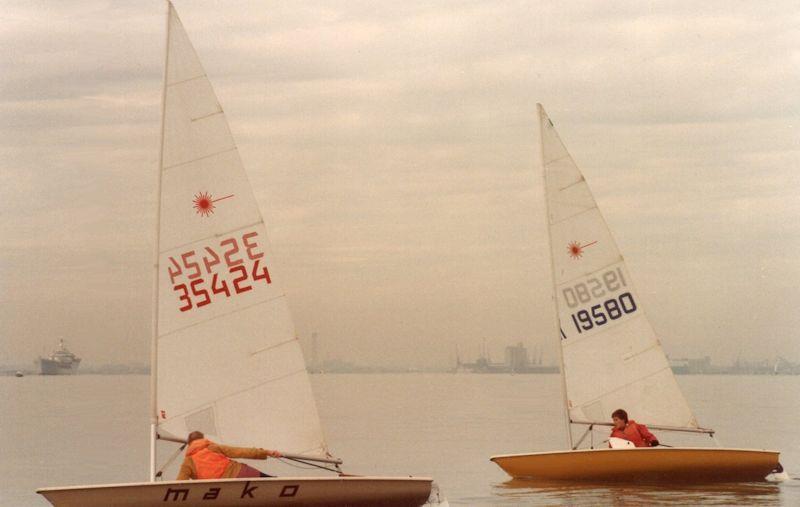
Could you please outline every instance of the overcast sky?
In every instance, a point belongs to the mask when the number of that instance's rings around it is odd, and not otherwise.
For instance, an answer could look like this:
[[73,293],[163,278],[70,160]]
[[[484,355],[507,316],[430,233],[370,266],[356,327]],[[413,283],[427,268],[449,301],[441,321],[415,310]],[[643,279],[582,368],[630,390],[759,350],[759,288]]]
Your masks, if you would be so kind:
[[[276,258],[272,277],[285,288],[300,336],[318,331],[323,355],[379,364],[442,365],[453,362],[457,346],[463,358],[474,358],[484,337],[496,360],[511,341],[545,348],[545,361],[555,361],[549,264],[546,243],[535,104],[542,102],[588,181],[626,259],[658,335],[671,356],[712,355],[719,364],[742,357],[800,359],[798,292],[800,285],[800,9],[796,1],[771,2],[769,9],[756,2],[370,1],[299,2],[176,0],[175,5],[225,109],[267,225]],[[0,10],[0,319],[0,362],[26,362],[55,347],[60,336],[88,362],[148,360],[152,248],[165,16],[163,1],[3,1]]]

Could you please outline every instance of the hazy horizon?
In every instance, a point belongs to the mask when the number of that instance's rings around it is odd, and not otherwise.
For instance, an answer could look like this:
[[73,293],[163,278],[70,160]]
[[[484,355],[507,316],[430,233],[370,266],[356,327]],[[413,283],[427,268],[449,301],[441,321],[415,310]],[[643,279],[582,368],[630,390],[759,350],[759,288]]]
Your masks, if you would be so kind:
[[[463,359],[475,358],[485,338],[493,358],[501,359],[504,346],[521,341],[530,349],[542,346],[546,363],[556,361],[550,274],[538,157],[536,102],[542,102],[589,183],[626,260],[664,350],[673,357],[709,355],[722,365],[738,357],[800,359],[800,315],[792,298],[800,284],[800,268],[793,253],[800,249],[800,145],[798,136],[800,68],[800,9],[788,1],[764,7],[744,2],[592,2],[580,4],[483,1],[449,2],[229,2],[176,0],[175,4],[226,113],[267,226],[275,258],[273,278],[285,289],[300,337],[319,332],[321,354],[367,364],[432,366],[453,364],[457,347]],[[53,349],[62,336],[72,350],[95,363],[149,360],[151,276],[165,9],[161,0],[119,3],[96,0],[72,4],[12,1],[4,3],[0,84],[0,236],[0,362],[27,361]]]

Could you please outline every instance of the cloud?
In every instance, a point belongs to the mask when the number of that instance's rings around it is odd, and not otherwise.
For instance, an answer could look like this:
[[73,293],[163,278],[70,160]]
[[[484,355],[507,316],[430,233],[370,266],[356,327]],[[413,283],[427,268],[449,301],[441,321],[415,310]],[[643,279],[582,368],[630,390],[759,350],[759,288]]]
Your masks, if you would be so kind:
[[[687,355],[715,352],[721,362],[735,355],[730,339],[746,354],[800,356],[785,326],[797,324],[789,288],[800,282],[791,254],[800,246],[798,211],[798,32],[799,12],[790,1],[765,8],[747,3],[540,2],[490,1],[448,2],[215,2],[209,0],[175,3],[225,110],[266,220],[276,257],[276,279],[286,287],[300,334],[318,331],[331,356],[334,343],[357,361],[443,363],[486,338],[496,354],[511,341],[546,345],[550,360],[555,359],[542,196],[537,165],[535,102],[543,102],[594,191],[669,351]],[[160,2],[5,3],[0,66],[0,229],[5,247],[0,254],[3,310],[0,331],[14,338],[13,355],[31,355],[56,333],[75,336],[99,360],[146,358],[155,171],[157,161],[164,13]],[[42,320],[40,300],[65,309]],[[95,329],[86,325],[93,311],[110,317]]]

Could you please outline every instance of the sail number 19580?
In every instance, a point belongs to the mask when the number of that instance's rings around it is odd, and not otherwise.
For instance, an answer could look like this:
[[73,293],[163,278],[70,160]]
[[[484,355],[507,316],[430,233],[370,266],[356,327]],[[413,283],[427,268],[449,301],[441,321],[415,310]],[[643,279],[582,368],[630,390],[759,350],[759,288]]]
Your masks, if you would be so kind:
[[600,304],[593,305],[589,310],[583,309],[571,315],[572,320],[578,333],[590,330],[597,326],[602,326],[610,322],[618,319],[624,315],[632,313],[637,310],[637,305],[631,293],[627,292],[616,298],[609,299]]
[[621,267],[618,266],[602,273],[601,275],[591,277],[562,289],[561,293],[564,301],[569,308],[584,307],[570,315],[578,333],[582,333],[616,320],[637,310],[637,306],[633,296],[630,292],[625,292],[616,297],[616,293],[628,286]]
[[614,292],[627,285],[625,278],[620,267],[616,267],[618,268],[607,271],[598,277],[593,277],[569,287],[562,289],[562,294],[568,307],[573,308],[583,303],[588,303],[593,299],[602,297],[606,295]]

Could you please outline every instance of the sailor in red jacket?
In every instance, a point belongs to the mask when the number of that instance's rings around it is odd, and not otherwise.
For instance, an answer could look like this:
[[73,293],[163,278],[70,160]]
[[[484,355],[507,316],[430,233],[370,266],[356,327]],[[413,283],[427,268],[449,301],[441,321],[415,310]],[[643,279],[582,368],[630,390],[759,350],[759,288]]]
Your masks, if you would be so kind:
[[618,409],[612,413],[612,419],[614,426],[610,436],[627,440],[633,443],[637,447],[652,447],[660,445],[657,438],[649,431],[645,425],[636,423],[634,420],[629,420],[626,410]]

